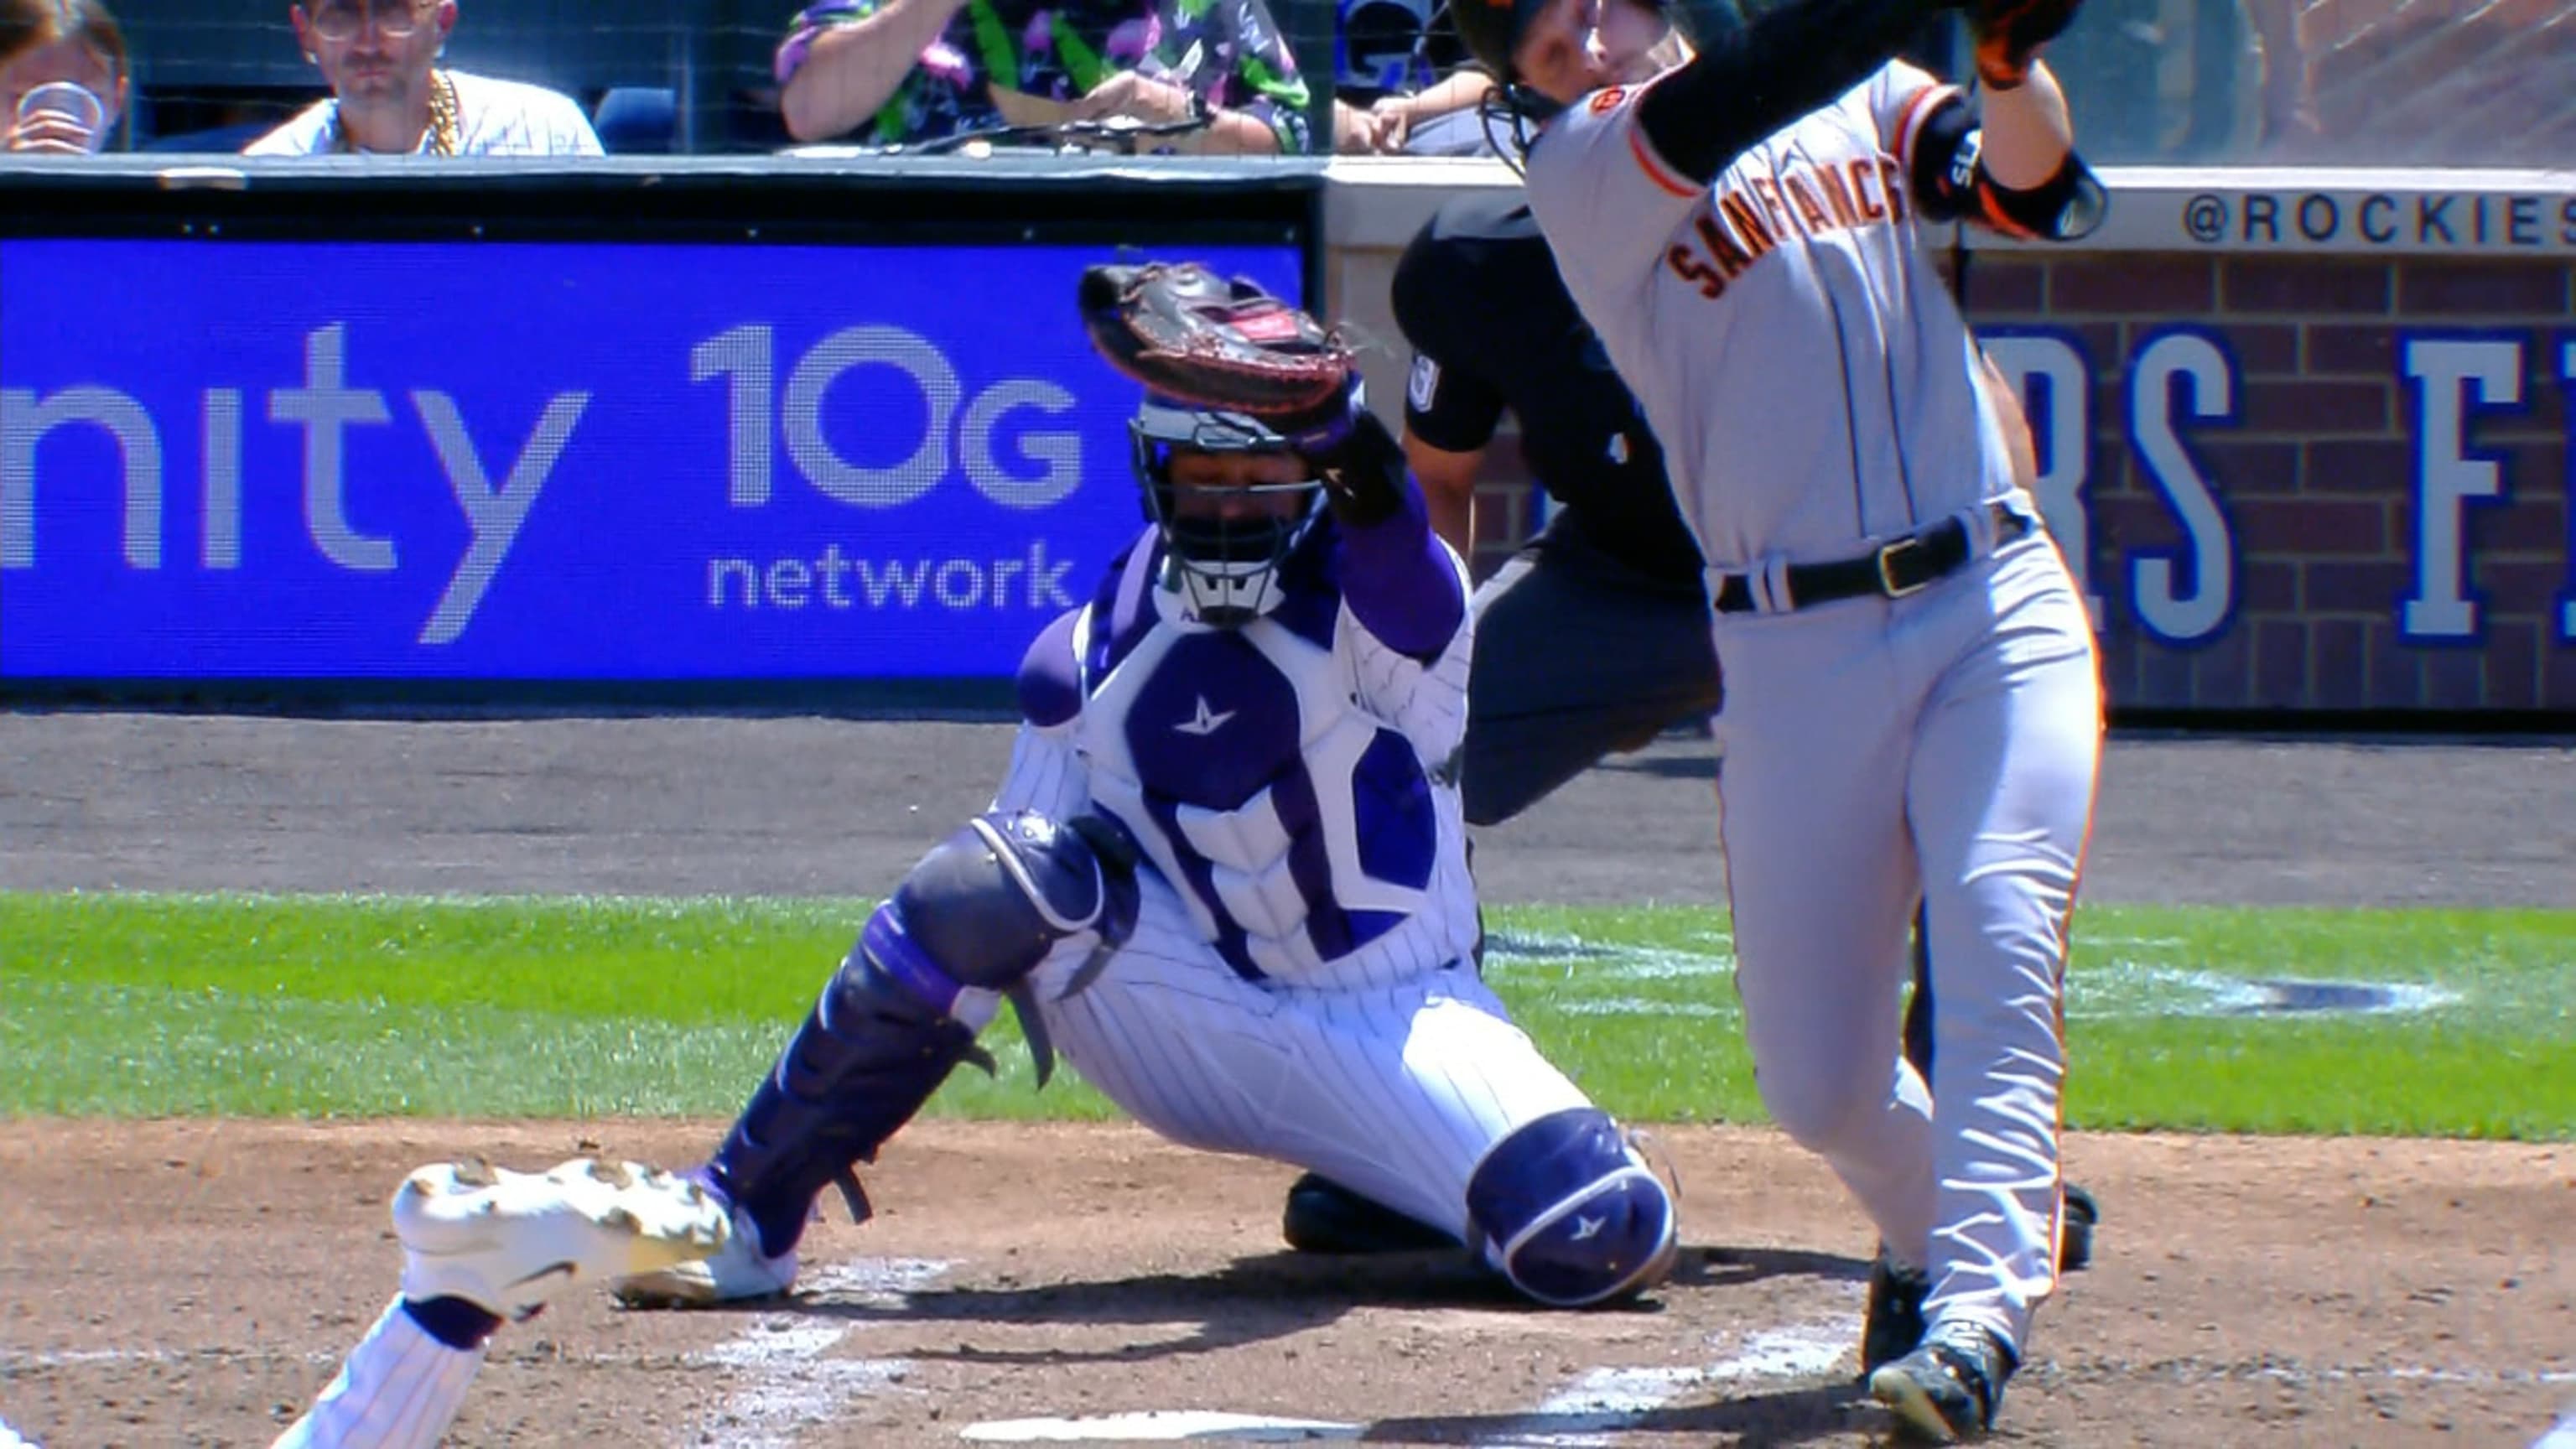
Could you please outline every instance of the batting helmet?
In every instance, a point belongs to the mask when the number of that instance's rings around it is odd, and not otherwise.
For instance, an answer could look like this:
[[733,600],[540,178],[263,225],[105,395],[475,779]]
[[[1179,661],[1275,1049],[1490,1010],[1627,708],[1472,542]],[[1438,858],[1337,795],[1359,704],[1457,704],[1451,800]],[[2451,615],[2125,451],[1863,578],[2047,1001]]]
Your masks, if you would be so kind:
[[1477,62],[1499,81],[1509,85],[1516,80],[1511,61],[1520,39],[1534,19],[1554,0],[1451,0],[1448,10],[1460,40]]
[[[1536,17],[1552,0],[1451,0],[1448,9],[1462,43],[1483,67],[1508,86],[1518,81],[1511,68],[1511,56]],[[1745,17],[1738,0],[1623,0],[1628,3],[1663,15],[1689,41],[1704,44],[1730,35],[1745,28]]]

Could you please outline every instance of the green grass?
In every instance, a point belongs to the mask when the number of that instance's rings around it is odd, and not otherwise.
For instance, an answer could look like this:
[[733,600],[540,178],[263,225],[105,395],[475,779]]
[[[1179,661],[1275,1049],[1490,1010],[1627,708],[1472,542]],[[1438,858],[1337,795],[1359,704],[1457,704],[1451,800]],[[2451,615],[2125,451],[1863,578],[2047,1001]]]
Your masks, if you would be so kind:
[[[845,950],[867,905],[851,901],[0,895],[0,1113],[95,1115],[730,1115]],[[2353,912],[2085,907],[2070,975],[2068,1121],[2082,1127],[2569,1139],[2576,1130],[2576,912]],[[1760,1120],[1734,994],[1725,915],[1703,910],[1500,908],[1487,975],[1540,1043],[1612,1111],[1642,1121]],[[1069,1077],[1034,1093],[1026,1052],[1007,1018],[986,1039],[1004,1065],[999,1081],[961,1072],[931,1106],[940,1115],[1100,1118],[1114,1109]],[[2254,979],[2392,984],[2411,994],[2407,1010],[2365,1015],[2284,1015],[2252,1009]]]

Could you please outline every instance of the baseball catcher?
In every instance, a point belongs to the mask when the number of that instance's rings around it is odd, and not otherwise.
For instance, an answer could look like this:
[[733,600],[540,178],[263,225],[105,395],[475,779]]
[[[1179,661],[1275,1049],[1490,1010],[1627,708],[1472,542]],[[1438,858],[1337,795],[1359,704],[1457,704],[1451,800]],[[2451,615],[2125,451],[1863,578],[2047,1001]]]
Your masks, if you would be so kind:
[[1632,1298],[1662,1281],[1677,1251],[1673,1199],[1623,1131],[1536,1051],[1478,976],[1479,926],[1457,793],[1440,768],[1459,744],[1471,634],[1462,563],[1434,534],[1394,438],[1365,408],[1349,351],[1305,313],[1260,288],[1189,265],[1094,267],[1079,283],[1080,317],[1102,357],[1147,389],[1129,429],[1144,526],[1082,604],[1054,621],[1027,650],[1017,684],[1023,723],[992,808],[931,849],[879,906],[699,1177],[732,1211],[736,1231],[714,1258],[628,1279],[630,1302],[696,1305],[776,1294],[795,1282],[798,1242],[822,1189],[837,1182],[864,1218],[854,1178],[975,1047],[1003,1000],[1013,1001],[1043,1071],[1056,1054],[1137,1120],[1179,1143],[1302,1165],[1461,1244],[1535,1302],[1575,1307]]

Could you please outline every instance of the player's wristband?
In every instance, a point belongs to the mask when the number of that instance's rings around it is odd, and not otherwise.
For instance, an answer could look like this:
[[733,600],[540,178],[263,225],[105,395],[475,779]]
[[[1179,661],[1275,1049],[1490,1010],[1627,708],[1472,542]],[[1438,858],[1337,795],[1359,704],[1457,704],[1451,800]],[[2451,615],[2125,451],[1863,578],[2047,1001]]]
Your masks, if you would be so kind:
[[1308,417],[1291,420],[1283,425],[1282,431],[1293,451],[1310,458],[1319,458],[1337,451],[1351,438],[1358,419],[1366,410],[1363,376],[1355,370],[1349,376],[1340,396]]

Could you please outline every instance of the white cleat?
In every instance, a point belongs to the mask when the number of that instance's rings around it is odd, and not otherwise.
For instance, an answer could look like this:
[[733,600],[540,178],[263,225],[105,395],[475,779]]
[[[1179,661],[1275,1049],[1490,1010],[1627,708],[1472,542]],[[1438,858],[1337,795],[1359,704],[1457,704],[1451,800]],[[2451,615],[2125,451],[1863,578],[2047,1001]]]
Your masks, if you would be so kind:
[[481,1159],[425,1166],[412,1173],[392,1199],[392,1220],[407,1255],[400,1288],[407,1299],[456,1296],[512,1321],[532,1316],[570,1284],[661,1270],[723,1251],[733,1234],[725,1206],[693,1180],[638,1163],[571,1159],[540,1175],[496,1168]]
[[778,1297],[787,1293],[796,1281],[799,1263],[795,1251],[773,1258],[760,1252],[758,1231],[747,1217],[736,1214],[726,1244],[714,1254],[622,1278],[610,1286],[616,1301],[630,1308],[699,1308]]

